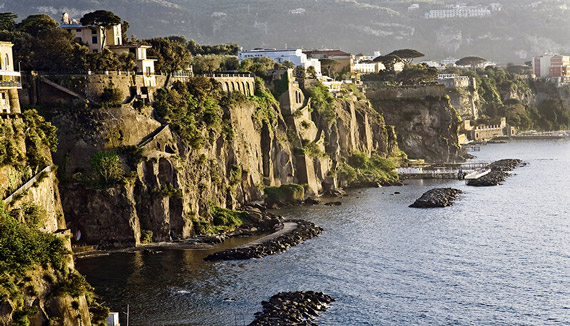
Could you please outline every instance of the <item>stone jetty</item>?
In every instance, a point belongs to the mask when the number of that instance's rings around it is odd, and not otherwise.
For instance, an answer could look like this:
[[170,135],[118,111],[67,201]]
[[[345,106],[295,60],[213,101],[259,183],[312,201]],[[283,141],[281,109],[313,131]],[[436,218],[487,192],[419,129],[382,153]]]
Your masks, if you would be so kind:
[[284,326],[297,325],[316,326],[310,320],[318,317],[319,313],[325,311],[329,303],[334,302],[332,297],[321,292],[307,291],[298,291],[296,292],[282,292],[271,297],[269,301],[262,301],[263,311],[255,314],[257,318],[248,326]]
[[421,208],[427,208],[444,207],[451,206],[458,196],[462,191],[457,189],[451,188],[435,188],[426,192],[412,204],[408,207]]
[[289,220],[286,222],[290,223],[294,222],[297,226],[290,229],[290,231],[276,237],[269,236],[267,241],[253,245],[224,250],[210,255],[203,259],[207,261],[230,260],[244,260],[254,258],[259,258],[283,252],[289,248],[309,239],[317,236],[322,233],[322,228],[321,228],[310,222],[302,220]]
[[502,184],[506,178],[507,178],[511,175],[508,172],[513,170],[522,164],[522,160],[516,159],[505,159],[497,161],[491,163],[486,167],[492,171],[479,178],[466,181],[468,186],[494,186]]

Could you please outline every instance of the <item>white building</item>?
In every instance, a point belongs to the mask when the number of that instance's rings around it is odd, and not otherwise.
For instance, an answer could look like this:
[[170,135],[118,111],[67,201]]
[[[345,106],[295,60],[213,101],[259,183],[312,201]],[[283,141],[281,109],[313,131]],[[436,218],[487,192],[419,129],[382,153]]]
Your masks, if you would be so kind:
[[129,44],[125,45],[120,45],[110,46],[109,49],[114,53],[118,55],[125,54],[134,54],[137,67],[136,66],[137,73],[144,75],[144,82],[145,86],[156,86],[155,76],[154,78],[155,72],[154,63],[158,59],[147,57],[147,50],[153,46],[148,45]]
[[356,72],[363,74],[375,73],[379,73],[378,72],[386,69],[383,63],[379,62],[369,62],[365,63],[355,63],[353,66],[353,71]]
[[306,69],[310,67],[314,67],[315,71],[317,72],[317,76],[321,76],[321,65],[319,59],[309,59],[305,53],[303,53],[302,49],[254,49],[256,50],[241,51],[241,49],[238,53],[238,57],[240,61],[247,59],[257,58],[262,57],[266,57],[280,63],[284,63],[286,61],[290,61],[296,66],[301,66]]
[[438,19],[459,18],[482,17],[486,17],[491,15],[491,11],[487,7],[479,6],[455,6],[455,7],[440,9],[433,9],[425,13],[425,19]]
[[62,24],[57,27],[67,30],[74,36],[76,40],[87,45],[92,52],[99,52],[104,48],[109,46],[122,45],[122,33],[121,24],[118,24],[106,29],[96,26],[83,26],[81,23],[74,19],[70,19],[66,12],[62,17]]
[[12,48],[13,44],[9,42],[0,42],[0,114],[9,114],[20,113],[20,108],[18,94],[17,90],[22,88],[20,72],[15,71],[15,64],[13,58]]

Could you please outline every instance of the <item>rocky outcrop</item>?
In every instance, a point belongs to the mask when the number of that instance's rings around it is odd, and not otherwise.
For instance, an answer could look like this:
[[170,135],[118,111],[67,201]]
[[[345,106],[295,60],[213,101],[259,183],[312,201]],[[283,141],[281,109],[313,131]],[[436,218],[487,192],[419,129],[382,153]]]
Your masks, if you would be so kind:
[[261,258],[270,255],[277,254],[283,252],[292,246],[294,246],[304,241],[317,236],[322,232],[323,229],[310,222],[301,220],[290,220],[287,222],[293,222],[298,225],[293,230],[278,237],[257,245],[230,249],[214,253],[205,258],[206,261],[231,260],[243,260],[255,258]]
[[419,208],[426,208],[445,207],[453,205],[453,202],[457,199],[458,195],[462,193],[462,191],[457,189],[451,188],[435,188],[426,192],[418,199],[412,204],[408,207]]
[[508,172],[513,170],[524,162],[518,159],[504,159],[497,161],[491,163],[487,166],[491,171],[485,175],[479,178],[466,181],[468,186],[494,186],[502,184],[510,175]]
[[[187,238],[194,235],[197,221],[211,221],[210,208],[214,206],[233,208],[264,199],[263,187],[290,184],[306,185],[305,196],[313,196],[325,191],[334,192],[339,185],[329,171],[354,150],[386,156],[398,151],[394,131],[387,128],[381,116],[369,107],[366,101],[340,100],[335,103],[336,121],[330,128],[318,131],[309,112],[284,117],[277,107],[262,107],[254,101],[245,101],[223,108],[223,123],[228,133],[203,128],[199,131],[205,142],[197,148],[183,141],[177,131],[159,124],[148,107],[138,111],[127,105],[117,108],[85,109],[93,112],[55,111],[53,121],[59,129],[60,143],[57,154],[58,162],[66,178],[60,185],[66,217],[75,231],[80,229],[84,241],[90,244],[116,247],[138,245],[142,231],[152,231],[153,241],[167,241],[171,238]],[[99,189],[90,185],[92,155],[101,151],[116,151],[120,153],[127,177],[124,184],[110,189]],[[310,153],[298,153],[295,148],[314,141],[327,155],[314,155]],[[132,160],[135,154],[121,152],[121,147],[138,145],[139,156]]]
[[[17,224],[6,223],[6,217],[2,216],[0,223],[2,230],[8,230],[1,239],[6,248],[22,248],[20,252],[12,251],[8,257],[4,256],[1,271],[0,294],[0,325],[23,325],[38,326],[52,324],[67,326],[80,325],[90,326],[92,320],[89,309],[89,303],[85,294],[89,292],[88,285],[80,275],[75,271],[70,242],[71,234],[67,228],[63,214],[55,168],[41,169],[45,166],[53,167],[49,146],[45,142],[37,141],[33,145],[19,141],[13,144],[18,150],[10,153],[31,153],[36,155],[20,156],[13,156],[11,161],[4,161],[1,168],[0,187],[2,195],[14,194],[1,210],[0,214],[9,214]],[[39,125],[25,125],[21,119],[9,119],[0,119],[0,129],[22,128],[22,135],[30,133],[41,139],[38,135]],[[42,247],[40,258],[31,248]],[[58,264],[48,263],[53,256],[57,256]],[[10,260],[18,260],[15,268]],[[2,139],[9,141],[6,132]],[[37,239],[46,239],[45,243]],[[35,257],[24,257],[31,254]],[[73,282],[81,279],[83,282]],[[43,261],[42,265],[36,261]]]
[[273,296],[267,301],[262,301],[263,312],[256,313],[256,319],[248,325],[253,326],[267,326],[312,325],[316,325],[309,320],[316,318],[319,314],[327,309],[327,305],[335,301],[332,297],[321,292],[307,291],[299,291],[295,292],[281,292]]
[[411,158],[422,158],[431,162],[446,162],[461,159],[460,147],[458,141],[458,133],[460,118],[457,112],[451,105],[448,96],[433,96],[398,98],[384,98],[381,93],[369,92],[369,97],[374,109],[383,115],[387,124],[395,126],[395,130],[398,136],[398,146]]

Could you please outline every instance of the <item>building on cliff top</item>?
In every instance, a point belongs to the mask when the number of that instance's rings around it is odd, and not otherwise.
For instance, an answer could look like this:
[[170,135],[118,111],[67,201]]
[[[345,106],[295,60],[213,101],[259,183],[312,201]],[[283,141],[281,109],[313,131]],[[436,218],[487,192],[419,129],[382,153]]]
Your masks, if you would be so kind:
[[321,74],[321,64],[318,59],[308,58],[302,49],[256,49],[252,50],[242,50],[238,51],[238,57],[240,61],[258,57],[266,57],[283,64],[286,61],[290,61],[296,66],[301,66],[306,69],[312,66],[320,78]]
[[9,42],[0,42],[0,115],[17,114],[21,113],[18,95],[18,91],[17,90],[22,88],[20,72],[14,70],[15,69],[12,50],[13,44]]
[[74,36],[77,41],[84,43],[88,46],[91,51],[96,52],[102,51],[103,48],[110,46],[123,45],[122,36],[122,31],[121,24],[118,24],[106,29],[96,26],[85,26],[75,19],[70,19],[67,13],[63,13],[61,23],[58,27],[67,30]]

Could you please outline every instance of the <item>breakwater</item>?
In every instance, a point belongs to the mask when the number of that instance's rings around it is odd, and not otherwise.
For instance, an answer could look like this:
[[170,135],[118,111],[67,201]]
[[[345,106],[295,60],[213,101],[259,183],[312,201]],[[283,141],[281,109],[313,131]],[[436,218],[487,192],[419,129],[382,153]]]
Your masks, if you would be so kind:
[[292,220],[288,223],[294,223],[297,225],[289,231],[275,238],[272,238],[267,241],[253,245],[235,248],[217,252],[204,258],[207,261],[230,260],[242,260],[254,258],[259,258],[284,252],[285,250],[302,242],[317,236],[322,233],[322,228],[321,228],[310,222],[302,220]]
[[248,325],[253,326],[288,326],[292,325],[307,326],[315,326],[317,325],[309,321],[317,317],[319,314],[327,309],[327,305],[335,301],[332,297],[321,292],[309,291],[298,291],[294,292],[282,292],[273,296],[267,301],[262,301],[263,311],[256,314],[256,319]]

